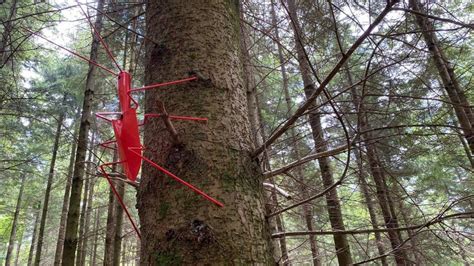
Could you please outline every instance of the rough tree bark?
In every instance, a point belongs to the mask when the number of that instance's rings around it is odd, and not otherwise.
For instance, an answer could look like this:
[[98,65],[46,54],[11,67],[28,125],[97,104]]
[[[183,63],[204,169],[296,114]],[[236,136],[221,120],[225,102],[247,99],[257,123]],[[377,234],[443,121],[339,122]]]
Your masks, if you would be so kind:
[[45,192],[41,218],[39,230],[38,239],[34,264],[36,266],[40,265],[41,258],[43,245],[43,240],[46,223],[50,196],[53,180],[57,154],[59,147],[59,143],[61,132],[62,124],[64,120],[64,112],[61,113],[57,121],[57,126],[55,134],[54,142],[52,150],[52,154],[47,182]]
[[146,92],[146,113],[158,113],[158,99],[164,102],[169,112],[175,114],[209,117],[207,125],[185,122],[175,122],[175,126],[180,135],[183,145],[174,145],[161,119],[152,121],[145,126],[145,155],[223,202],[225,206],[220,209],[145,163],[138,193],[138,208],[142,230],[141,265],[156,265],[171,262],[178,264],[270,264],[272,260],[270,233],[264,215],[263,191],[261,171],[256,161],[250,159],[252,143],[247,109],[246,94],[242,79],[242,69],[239,39],[240,31],[238,1],[230,0],[162,1],[148,1],[147,12],[147,36],[158,41],[160,45],[147,42],[146,83],[150,83],[181,78],[191,70],[198,70],[209,79],[166,89]]
[[[83,185],[83,178],[85,166],[84,163],[86,153],[90,124],[93,95],[94,95],[94,73],[96,69],[93,65],[89,65],[89,70],[87,75],[83,106],[82,110],[77,149],[76,153],[72,184],[66,228],[66,232],[62,257],[62,265],[74,265],[76,248],[77,248],[78,235],[77,237],[81,193]],[[97,10],[98,10],[95,23],[95,28],[99,33],[102,27],[103,9],[105,0],[98,0]],[[96,62],[99,43],[98,38],[94,35],[91,47],[90,59]]]
[[[297,56],[300,70],[304,85],[304,91],[307,98],[311,96],[316,89],[315,85],[312,80],[312,76],[309,64],[305,56],[301,38],[302,32],[297,13],[297,9],[294,0],[288,0],[288,9],[292,22],[294,33]],[[326,194],[326,202],[330,223],[333,230],[345,230],[337,189],[333,189]],[[315,145],[316,152],[324,152],[328,150],[326,142],[324,138],[324,134],[319,113],[315,112],[309,112],[308,117]],[[348,241],[346,235],[334,235],[334,242],[338,260],[340,265],[348,265],[352,264],[352,258]],[[318,159],[318,163],[320,168],[322,180],[325,188],[331,187],[334,183],[329,158],[323,157]]]
[[17,199],[16,205],[11,228],[10,236],[5,259],[5,266],[9,266],[10,265],[10,261],[12,257],[14,244],[16,237],[18,220],[23,194],[26,177],[27,176],[23,174],[21,181],[19,193]]
[[[474,154],[474,113],[466,95],[461,87],[455,74],[453,65],[450,63],[439,42],[435,32],[435,28],[432,22],[424,16],[419,15],[415,15],[417,23],[422,32],[423,37],[429,50],[445,89],[452,104],[459,123],[463,131],[466,140],[470,148],[471,154]],[[410,0],[409,3],[412,10],[422,14],[426,14],[422,6],[418,0]]]

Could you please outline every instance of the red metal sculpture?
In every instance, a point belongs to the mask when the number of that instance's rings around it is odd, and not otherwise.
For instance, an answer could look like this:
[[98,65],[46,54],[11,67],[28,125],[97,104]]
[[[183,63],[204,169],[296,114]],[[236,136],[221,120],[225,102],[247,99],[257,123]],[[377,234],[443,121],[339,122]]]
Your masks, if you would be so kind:
[[97,37],[105,49],[109,57],[120,71],[118,74],[111,70],[96,62],[92,61],[85,57],[52,41],[37,33],[25,28],[28,32],[41,38],[102,69],[113,75],[118,77],[118,95],[120,112],[104,112],[96,113],[96,116],[111,123],[113,128],[115,140],[108,141],[100,144],[102,147],[117,150],[120,160],[116,162],[105,163],[99,166],[100,170],[109,183],[115,195],[126,214],[138,236],[141,237],[137,227],[122,199],[116,190],[110,177],[105,168],[118,164],[122,165],[124,174],[130,181],[135,182],[143,161],[147,162],[152,166],[173,179],[186,186],[209,201],[222,208],[223,204],[197,188],[191,184],[183,180],[156,163],[142,155],[144,148],[140,141],[139,126],[144,125],[149,117],[158,117],[166,115],[168,119],[196,121],[201,121],[206,122],[207,118],[176,116],[164,114],[145,114],[143,123],[139,124],[136,111],[139,106],[138,102],[131,97],[131,93],[166,86],[175,85],[197,80],[198,78],[194,76],[179,80],[149,85],[144,87],[131,89],[131,84],[132,76],[127,72],[122,70],[108,47],[86,14],[81,5],[79,6],[84,14]]

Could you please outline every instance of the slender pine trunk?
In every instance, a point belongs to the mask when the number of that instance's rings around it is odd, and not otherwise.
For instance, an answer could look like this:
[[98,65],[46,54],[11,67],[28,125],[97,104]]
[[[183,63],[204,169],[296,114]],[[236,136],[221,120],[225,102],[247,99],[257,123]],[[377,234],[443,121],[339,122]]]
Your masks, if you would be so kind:
[[63,199],[63,203],[61,211],[61,216],[59,226],[58,239],[57,239],[55,255],[54,262],[54,266],[59,266],[61,261],[62,254],[65,236],[65,229],[68,210],[70,192],[72,181],[73,169],[76,150],[77,144],[76,139],[78,134],[79,126],[80,125],[76,125],[74,131],[73,136],[73,140],[70,153],[68,171],[67,170],[66,182]]
[[99,231],[100,213],[99,215],[100,208],[97,208],[95,212],[93,234],[94,234],[93,249],[90,261],[91,261],[91,265],[98,265],[96,264],[97,258],[97,251],[98,245]]
[[92,135],[91,142],[89,145],[89,149],[87,161],[86,172],[86,177],[83,196],[82,201],[81,213],[79,223],[79,239],[77,252],[76,257],[76,261],[77,259],[76,265],[81,266],[85,265],[85,260],[84,262],[86,252],[85,248],[85,244],[88,238],[87,231],[87,218],[89,206],[89,202],[91,201],[90,194],[93,180],[92,179],[92,175],[89,174],[91,170],[92,163],[95,134],[95,131]]
[[56,162],[57,154],[59,147],[59,142],[61,134],[62,125],[65,115],[62,111],[57,121],[57,126],[54,140],[54,144],[52,150],[52,154],[47,182],[44,198],[41,218],[39,230],[38,239],[36,250],[36,254],[34,264],[36,266],[40,266],[42,252],[45,229],[49,205],[50,196],[54,175],[55,166]]
[[[272,0],[271,5],[272,25],[274,28],[275,36],[275,40],[277,43],[277,48],[281,75],[286,104],[287,114],[289,117],[292,113],[291,109],[293,104],[289,91],[287,72],[285,66],[285,62],[283,54],[283,48],[281,44],[280,36],[277,23],[277,18],[275,10],[275,2]],[[302,206],[302,212],[303,220],[308,231],[314,231],[312,207],[309,203]],[[313,265],[321,265],[321,260],[316,240],[316,236],[312,235],[308,235],[309,240]],[[298,145],[297,146],[298,141],[295,129],[293,127],[289,129],[290,135],[290,145],[293,151],[292,155],[294,162],[301,158]],[[305,183],[304,175],[301,167],[296,167],[296,176],[300,183],[299,190],[302,199],[309,197]]]
[[8,17],[4,25],[3,29],[2,38],[0,44],[0,69],[6,64],[12,52],[11,49],[12,48],[11,41],[12,41],[11,36],[13,29],[13,19],[15,18],[17,11],[18,0],[13,0],[11,3],[9,16]]
[[[114,232],[113,253],[113,266],[120,266],[120,256],[122,252],[122,236],[123,222],[124,212],[120,204],[116,200],[115,205],[115,228]],[[116,184],[116,188],[118,193],[123,200],[125,200],[125,183],[118,181]]]
[[[105,236],[104,253],[104,265],[108,266],[113,264],[114,252],[114,247],[115,225],[115,217],[116,219],[115,210],[116,212],[115,203],[115,197],[111,187],[109,190],[108,197],[107,212],[107,216]],[[117,152],[114,152],[113,161],[118,161],[118,156]],[[112,165],[112,172],[116,172],[117,165]],[[113,184],[115,185],[120,181],[114,181]]]
[[[449,61],[439,42],[435,32],[435,28],[432,22],[424,16],[420,15],[415,15],[416,21],[422,32],[423,37],[434,61],[440,77],[453,107],[459,123],[463,131],[465,139],[469,145],[472,154],[474,154],[474,113],[468,99],[457,78],[454,72],[454,67]],[[422,14],[426,13],[418,0],[410,0],[409,3],[412,10]]]
[[[84,196],[85,198],[87,194],[87,204],[85,216],[84,228],[82,242],[82,251],[80,260],[82,265],[86,265],[86,258],[88,246],[89,239],[91,235],[90,225],[91,215],[92,217],[93,205],[94,191],[96,180],[95,173],[92,173],[93,169],[92,164],[89,164],[88,171],[90,174],[88,175],[89,181],[88,193]],[[89,156],[89,161],[92,162],[92,156]],[[94,143],[94,136],[92,139],[92,143]],[[91,151],[93,151],[92,148],[91,146]]]
[[23,194],[26,177],[24,173],[21,178],[20,188],[19,193],[17,199],[15,210],[12,223],[7,252],[5,259],[5,266],[9,266],[12,258],[14,245],[16,238],[18,221]]
[[19,265],[19,261],[21,249],[23,242],[23,236],[24,235],[20,236],[18,241],[16,253],[15,257],[15,261],[14,265],[17,266]]
[[[312,76],[309,63],[306,58],[304,52],[304,48],[302,44],[302,32],[297,13],[296,5],[294,0],[287,0],[288,8],[294,31],[294,36],[299,66],[301,74],[303,80],[304,90],[306,97],[310,97],[316,89],[312,80]],[[337,190],[333,189],[326,194],[326,201],[330,224],[333,230],[345,230],[340,203]],[[308,116],[311,129],[315,145],[316,152],[324,152],[328,150],[326,142],[324,138],[324,132],[321,123],[320,114],[316,112],[310,112]],[[352,264],[352,258],[348,241],[347,235],[333,235],[338,261],[340,265],[348,265]],[[327,188],[333,185],[334,182],[329,160],[326,156],[318,160],[324,187]]]
[[[84,161],[86,156],[86,153],[92,108],[92,104],[94,93],[94,77],[95,67],[90,64],[86,80],[86,85],[84,95],[84,99],[81,117],[81,122],[79,130],[78,144],[75,159],[75,163],[72,181],[68,215],[67,217],[66,232],[62,257],[62,265],[74,265],[78,238],[78,228],[80,205],[81,195],[83,184],[84,169],[85,169]],[[99,33],[102,28],[103,9],[105,0],[99,0],[97,6],[98,13],[96,17],[95,28]],[[98,51],[99,41],[95,34],[93,40],[91,47],[90,59],[96,62]]]
[[36,208],[35,215],[35,220],[33,228],[32,237],[32,238],[29,250],[28,261],[27,265],[32,265],[34,257],[34,252],[37,236],[37,232],[41,216],[41,203],[39,202],[38,201],[35,205],[35,210]]

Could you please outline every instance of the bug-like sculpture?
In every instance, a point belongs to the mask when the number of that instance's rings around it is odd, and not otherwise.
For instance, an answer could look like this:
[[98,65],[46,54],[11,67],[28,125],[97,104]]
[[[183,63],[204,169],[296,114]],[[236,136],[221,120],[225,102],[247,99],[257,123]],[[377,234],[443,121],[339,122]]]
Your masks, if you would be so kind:
[[167,86],[180,84],[197,80],[198,76],[193,76],[183,79],[162,83],[154,84],[139,88],[131,88],[131,84],[132,76],[127,72],[122,70],[99,33],[94,26],[80,4],[79,5],[82,12],[88,20],[91,27],[112,61],[119,70],[118,74],[102,65],[83,56],[46,38],[38,33],[25,28],[30,33],[41,38],[98,67],[117,77],[117,89],[120,112],[102,112],[96,113],[97,117],[105,120],[111,123],[113,128],[115,139],[99,144],[100,146],[118,151],[119,161],[115,162],[105,163],[99,166],[100,171],[109,183],[116,197],[126,214],[138,236],[141,237],[139,230],[123,201],[116,189],[106,168],[117,164],[121,165],[125,175],[131,182],[135,182],[143,161],[147,162],[152,166],[168,176],[189,188],[209,201],[223,208],[223,204],[191,184],[185,181],[143,155],[142,152],[145,148],[141,143],[140,138],[139,127],[147,122],[147,118],[164,116],[168,119],[173,120],[180,120],[199,121],[206,122],[207,118],[168,115],[167,113],[159,114],[145,114],[143,123],[139,124],[137,114],[138,102],[130,95],[134,92],[147,90]]

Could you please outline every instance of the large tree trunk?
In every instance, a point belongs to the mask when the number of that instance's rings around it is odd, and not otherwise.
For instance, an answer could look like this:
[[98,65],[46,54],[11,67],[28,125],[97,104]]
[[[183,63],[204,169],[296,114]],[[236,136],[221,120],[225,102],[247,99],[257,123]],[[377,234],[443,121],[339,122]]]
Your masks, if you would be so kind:
[[[75,254],[77,246],[78,236],[77,236],[81,195],[83,184],[84,168],[85,170],[84,160],[85,160],[90,124],[92,104],[94,92],[94,75],[96,68],[92,65],[90,65],[86,81],[86,85],[79,132],[78,143],[75,159],[74,173],[73,176],[67,221],[66,230],[62,260],[62,265],[74,265],[75,258]],[[97,8],[98,12],[95,23],[95,29],[100,33],[102,26],[103,8],[105,0],[99,0]],[[93,41],[91,47],[90,59],[96,62],[99,43],[98,38],[94,35]]]
[[57,241],[54,261],[54,265],[56,266],[60,265],[62,254],[64,242],[65,234],[65,229],[68,210],[70,192],[72,181],[73,169],[76,150],[77,145],[76,138],[78,133],[79,125],[75,126],[73,135],[74,141],[72,142],[70,154],[69,163],[66,179],[66,184],[63,198],[63,202],[59,227],[58,237]]
[[17,200],[14,214],[12,224],[10,236],[8,245],[7,249],[7,253],[5,259],[5,266],[9,266],[10,265],[10,261],[12,257],[14,244],[15,242],[17,230],[18,219],[20,211],[22,200],[24,188],[26,177],[24,174],[21,179],[20,189],[19,192]]
[[145,126],[145,155],[223,202],[225,206],[220,209],[145,163],[138,193],[138,208],[142,230],[141,265],[155,265],[171,262],[184,265],[195,264],[270,264],[272,260],[270,234],[264,215],[263,190],[260,167],[250,156],[252,144],[247,110],[246,93],[243,85],[240,55],[238,2],[233,0],[197,1],[176,0],[172,1],[149,1],[147,8],[147,36],[158,41],[159,45],[147,42],[146,83],[183,78],[190,70],[197,69],[210,79],[156,91],[149,91],[146,95],[146,113],[158,112],[157,99],[162,100],[170,113],[175,114],[209,117],[208,125],[177,121],[175,125],[183,145],[174,145],[171,138],[161,120],[155,120]]
[[[474,112],[471,107],[468,100],[455,75],[453,66],[450,63],[440,45],[437,37],[435,33],[435,28],[432,22],[427,18],[420,15],[416,15],[416,21],[422,32],[423,37],[434,61],[440,77],[453,107],[459,123],[463,131],[465,139],[469,145],[472,154],[474,154]],[[409,0],[410,6],[413,11],[423,14],[425,13],[419,1],[417,0]]]
[[[294,34],[298,61],[304,85],[304,90],[306,97],[310,97],[316,89],[312,79],[310,67],[305,56],[301,38],[302,32],[297,14],[296,4],[294,0],[288,0],[288,9],[291,17],[294,30]],[[337,189],[333,189],[326,194],[326,201],[329,219],[332,229],[336,231],[341,230],[345,230]],[[326,142],[324,138],[324,134],[319,113],[315,112],[309,112],[309,123],[312,130],[313,140],[314,138],[316,153],[324,152],[328,150]],[[342,234],[334,234],[334,239],[335,247],[337,254],[338,261],[340,265],[348,265],[352,264],[352,259],[349,244],[347,240],[347,236]],[[331,187],[334,183],[329,160],[326,156],[317,160],[319,165],[323,182],[325,188]]]
[[64,113],[61,113],[57,121],[57,125],[53,147],[52,151],[52,155],[50,163],[50,167],[48,176],[44,199],[40,224],[37,244],[36,253],[34,264],[36,266],[40,265],[42,249],[43,247],[43,240],[46,223],[48,210],[49,206],[49,202],[52,184],[53,182],[54,172],[57,154],[59,147],[59,141],[61,133],[62,124],[64,120]]

